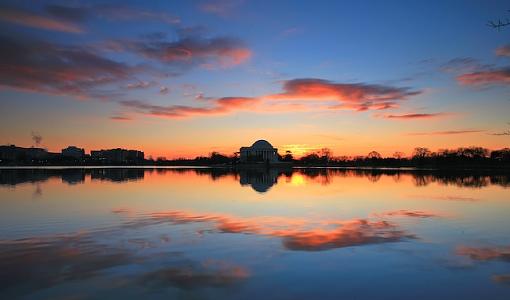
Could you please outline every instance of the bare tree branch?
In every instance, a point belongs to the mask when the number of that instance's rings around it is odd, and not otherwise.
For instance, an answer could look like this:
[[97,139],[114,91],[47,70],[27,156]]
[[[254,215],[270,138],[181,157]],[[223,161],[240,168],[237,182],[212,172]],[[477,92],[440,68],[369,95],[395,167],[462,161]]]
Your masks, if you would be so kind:
[[491,21],[488,22],[487,26],[497,29],[498,31],[503,27],[510,25],[510,22],[507,18],[503,23],[501,20],[497,20],[497,22]]

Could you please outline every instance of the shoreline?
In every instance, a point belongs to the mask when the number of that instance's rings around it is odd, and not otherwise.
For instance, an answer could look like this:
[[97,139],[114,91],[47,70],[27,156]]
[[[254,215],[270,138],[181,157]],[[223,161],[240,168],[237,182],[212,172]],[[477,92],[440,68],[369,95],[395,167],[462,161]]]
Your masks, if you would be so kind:
[[48,165],[44,166],[38,165],[19,165],[17,166],[0,166],[0,170],[19,170],[42,169],[56,170],[73,169],[217,169],[244,170],[257,170],[280,169],[296,170],[303,169],[331,169],[354,170],[369,170],[392,171],[426,171],[430,172],[453,171],[467,172],[468,171],[485,171],[489,172],[494,171],[505,172],[510,172],[510,167],[505,166],[501,167],[488,166],[486,167],[417,167],[405,166],[401,167],[385,166],[335,166],[313,165],[301,166],[303,165],[283,166],[262,166],[216,165],[89,165]]

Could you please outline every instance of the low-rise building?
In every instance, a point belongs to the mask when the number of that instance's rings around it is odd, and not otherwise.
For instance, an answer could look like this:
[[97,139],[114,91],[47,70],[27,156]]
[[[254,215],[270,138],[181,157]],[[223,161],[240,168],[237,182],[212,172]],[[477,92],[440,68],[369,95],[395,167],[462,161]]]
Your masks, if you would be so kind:
[[0,146],[0,160],[5,161],[20,161],[35,160],[46,159],[50,157],[50,154],[46,149],[33,147],[29,148],[18,147],[14,145],[10,145],[6,146]]
[[68,147],[61,150],[61,152],[62,156],[66,157],[70,157],[78,159],[82,159],[85,155],[85,151],[83,148],[79,148],[75,146],[68,146]]
[[130,163],[142,161],[144,160],[144,152],[136,150],[131,150],[116,148],[117,149],[97,150],[91,150],[91,158],[94,159],[103,160],[107,162],[126,163]]

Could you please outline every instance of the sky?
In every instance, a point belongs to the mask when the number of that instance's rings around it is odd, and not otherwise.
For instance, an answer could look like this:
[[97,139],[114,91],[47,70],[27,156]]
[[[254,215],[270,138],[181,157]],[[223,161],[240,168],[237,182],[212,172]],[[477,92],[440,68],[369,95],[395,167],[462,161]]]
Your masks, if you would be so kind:
[[43,147],[56,152],[70,145],[91,149],[125,148],[143,150],[147,156],[173,158],[206,155],[213,151],[231,154],[259,139],[266,139],[283,154],[288,149],[298,156],[324,148],[330,148],[335,156],[365,155],[374,150],[387,157],[398,151],[410,155],[415,147],[427,147],[433,150],[473,146],[495,149],[510,147],[510,26],[497,29],[487,26],[487,22],[510,19],[510,7],[504,1],[277,1],[222,0],[208,1],[0,1],[0,144]]

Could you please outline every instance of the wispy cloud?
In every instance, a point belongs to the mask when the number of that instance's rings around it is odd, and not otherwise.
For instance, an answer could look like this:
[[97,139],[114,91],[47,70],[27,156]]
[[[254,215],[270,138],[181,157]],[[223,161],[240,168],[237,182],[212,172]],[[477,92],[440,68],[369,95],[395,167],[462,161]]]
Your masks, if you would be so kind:
[[505,46],[498,47],[495,51],[496,55],[499,56],[510,56],[510,45],[503,45]]
[[480,247],[482,248],[463,246],[461,246],[456,249],[456,253],[459,255],[467,256],[474,260],[482,261],[497,260],[501,260],[510,262],[510,247]]
[[93,18],[100,18],[115,21],[153,21],[171,24],[179,24],[180,20],[178,17],[163,11],[155,11],[149,10],[139,7],[134,7],[123,5],[111,5],[107,4],[93,5],[83,5],[79,6],[51,4],[45,7],[46,12],[55,18],[72,22],[79,23],[84,22]]
[[116,116],[111,116],[110,119],[116,121],[132,121],[133,119],[131,117],[119,115],[114,115]]
[[448,113],[444,113],[440,112],[442,113],[416,113],[404,114],[396,115],[392,114],[383,116],[383,117],[388,119],[403,120],[425,119],[429,119],[443,117],[452,115]]
[[494,282],[503,284],[510,285],[510,274],[504,274],[500,275],[494,275],[493,274],[492,279]]
[[245,1],[241,0],[210,0],[208,1],[204,1],[197,6],[201,11],[223,17],[229,16],[233,14],[235,9],[241,5]]
[[487,131],[485,130],[449,130],[445,131],[441,131],[421,132],[414,132],[406,134],[408,135],[415,135],[419,136],[424,135],[457,135],[464,134],[479,133]]
[[415,210],[397,210],[395,211],[391,211],[373,214],[376,216],[379,217],[389,216],[387,217],[402,217],[423,218],[432,218],[441,216],[440,214],[432,212]]
[[469,73],[462,74],[457,76],[457,80],[460,84],[465,85],[477,86],[486,85],[505,85],[510,84],[510,67],[502,67],[500,68],[495,68]]
[[65,32],[72,33],[81,33],[85,31],[82,27],[67,21],[63,20],[57,20],[51,17],[43,16],[27,11],[20,10],[15,8],[10,8],[0,7],[0,21],[7,22],[33,28],[55,31]]
[[165,86],[161,86],[159,92],[159,93],[163,95],[168,95],[166,94],[170,93],[170,89],[169,88]]
[[138,82],[128,83],[126,86],[126,88],[131,89],[145,89],[155,85],[156,84],[155,82],[141,81],[136,81]]
[[479,60],[471,57],[458,57],[450,60],[440,66],[440,69],[445,72],[459,73],[465,73],[472,72],[483,69],[489,67],[481,64]]
[[134,100],[128,101],[120,101],[123,106],[135,109],[137,112],[148,115],[172,118],[183,118],[201,115],[215,115],[228,113],[237,110],[246,110],[255,105],[260,100],[255,98],[231,97],[224,97],[226,98],[221,98],[211,101],[212,105],[207,107],[197,107],[181,105],[173,105],[165,106],[149,104],[139,101]]

